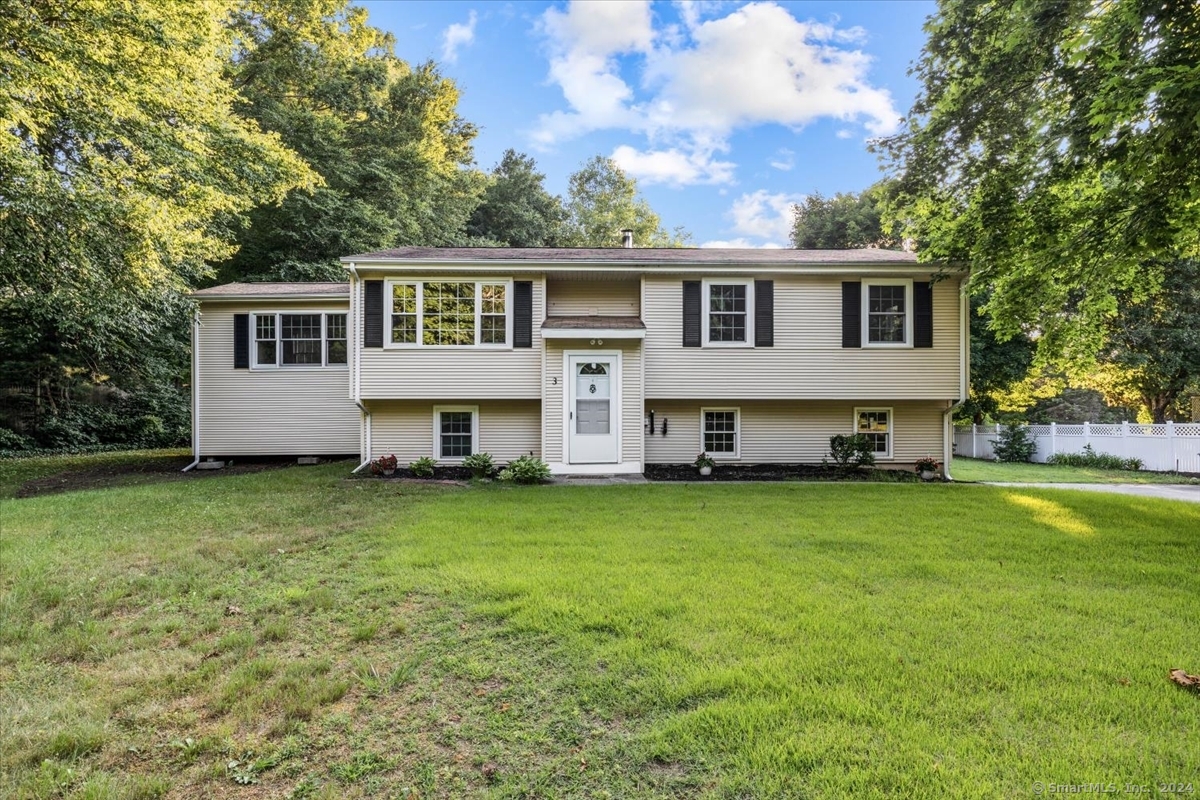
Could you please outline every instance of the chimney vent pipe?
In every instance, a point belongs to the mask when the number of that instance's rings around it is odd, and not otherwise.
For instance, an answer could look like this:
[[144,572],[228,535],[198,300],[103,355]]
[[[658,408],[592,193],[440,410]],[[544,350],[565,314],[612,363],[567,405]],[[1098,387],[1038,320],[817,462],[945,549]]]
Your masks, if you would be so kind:
[[625,248],[633,248],[633,235],[634,233],[632,229],[622,229],[621,234],[622,232],[623,246]]

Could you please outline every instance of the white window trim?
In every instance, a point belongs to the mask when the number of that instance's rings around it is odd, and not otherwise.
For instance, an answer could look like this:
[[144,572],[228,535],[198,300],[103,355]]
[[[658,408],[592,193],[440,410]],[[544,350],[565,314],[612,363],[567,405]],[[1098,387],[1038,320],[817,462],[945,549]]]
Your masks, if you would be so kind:
[[[861,316],[861,334],[862,348],[913,348],[913,332],[914,316],[912,304],[913,300],[913,281],[909,279],[864,279],[862,283]],[[905,342],[869,342],[869,323],[870,319],[869,304],[870,290],[871,286],[903,286],[905,290]]]
[[[754,348],[754,284],[753,280],[731,278],[727,279],[714,279],[702,280],[701,314],[702,334],[702,347],[727,348]],[[746,287],[746,338],[744,342],[710,342],[710,309],[711,303],[710,286],[739,285]]]
[[461,464],[465,457],[443,457],[441,453],[440,426],[440,417],[443,412],[472,412],[472,435],[471,454],[481,453],[479,438],[479,407],[464,405],[438,405],[433,407],[433,426],[432,455],[434,459],[440,463]]
[[861,412],[886,412],[888,416],[887,447],[886,454],[875,453],[876,459],[885,460],[894,460],[895,413],[893,407],[855,407],[852,422],[852,434],[860,433],[858,426],[858,417]]
[[[700,412],[700,452],[705,452],[716,461],[725,461],[740,460],[741,455],[740,451],[741,423],[740,407],[701,407]],[[735,412],[734,450],[733,454],[707,452],[705,442],[705,412]]]
[[[475,349],[498,350],[513,350],[513,279],[509,277],[500,277],[492,279],[479,277],[443,277],[429,278],[423,277],[408,279],[395,278],[385,280],[385,312],[384,349],[407,349],[470,350]],[[475,287],[475,345],[425,345],[423,333],[424,314],[423,309],[423,287],[425,283],[473,283]],[[486,285],[505,285],[505,344],[484,344],[479,342],[482,331],[481,320],[482,315],[481,286]],[[392,342],[393,290],[394,285],[408,285],[416,287],[416,343]]]
[[[250,313],[250,368],[256,371],[289,371],[348,370],[350,339],[350,316],[348,310],[338,309],[291,309]],[[302,364],[287,365],[282,363],[283,344],[281,316],[286,315],[309,315],[318,313],[321,318],[321,342],[322,364]],[[328,317],[332,314],[340,314],[346,316],[347,348],[347,363],[337,364],[330,364],[328,360]],[[269,364],[259,364],[257,357],[258,353],[257,320],[261,317],[275,317],[276,362]]]

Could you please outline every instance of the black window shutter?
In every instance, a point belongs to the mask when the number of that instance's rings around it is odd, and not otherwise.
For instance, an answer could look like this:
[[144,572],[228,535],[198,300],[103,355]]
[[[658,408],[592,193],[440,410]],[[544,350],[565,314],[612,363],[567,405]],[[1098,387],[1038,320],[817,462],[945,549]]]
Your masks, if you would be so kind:
[[364,311],[363,346],[370,348],[383,348],[384,312],[384,282],[380,280],[366,280],[364,284]]
[[701,347],[701,283],[697,281],[683,281],[683,326],[682,347]]
[[861,318],[862,300],[862,282],[842,282],[842,348],[858,348],[862,346],[862,322]]
[[513,348],[532,348],[532,281],[516,281],[513,285],[514,292],[513,303]]
[[773,347],[773,280],[755,280],[754,285],[754,347]]
[[930,282],[914,282],[913,286],[914,340],[913,344],[915,348],[933,348],[932,293],[932,286]]
[[234,369],[248,369],[250,365],[250,335],[249,314],[234,314]]

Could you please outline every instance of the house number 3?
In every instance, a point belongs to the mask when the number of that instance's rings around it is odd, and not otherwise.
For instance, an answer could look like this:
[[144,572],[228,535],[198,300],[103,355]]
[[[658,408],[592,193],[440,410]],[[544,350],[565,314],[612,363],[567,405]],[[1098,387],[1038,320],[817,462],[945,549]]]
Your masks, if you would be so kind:
[[557,385],[558,383],[557,377],[552,377],[552,385]]

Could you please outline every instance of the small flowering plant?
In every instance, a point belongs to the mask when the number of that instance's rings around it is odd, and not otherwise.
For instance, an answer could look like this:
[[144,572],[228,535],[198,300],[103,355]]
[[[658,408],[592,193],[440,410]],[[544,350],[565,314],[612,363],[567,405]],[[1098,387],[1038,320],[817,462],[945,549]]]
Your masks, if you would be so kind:
[[371,461],[370,466],[371,472],[376,475],[391,474],[397,467],[397,458],[392,454],[380,457]]
[[701,452],[694,461],[694,467],[701,468],[707,467],[711,468],[715,466],[715,462],[713,458],[709,456],[706,452]]
[[919,473],[922,472],[936,472],[941,466],[940,462],[931,456],[926,456],[915,460],[915,471]]

